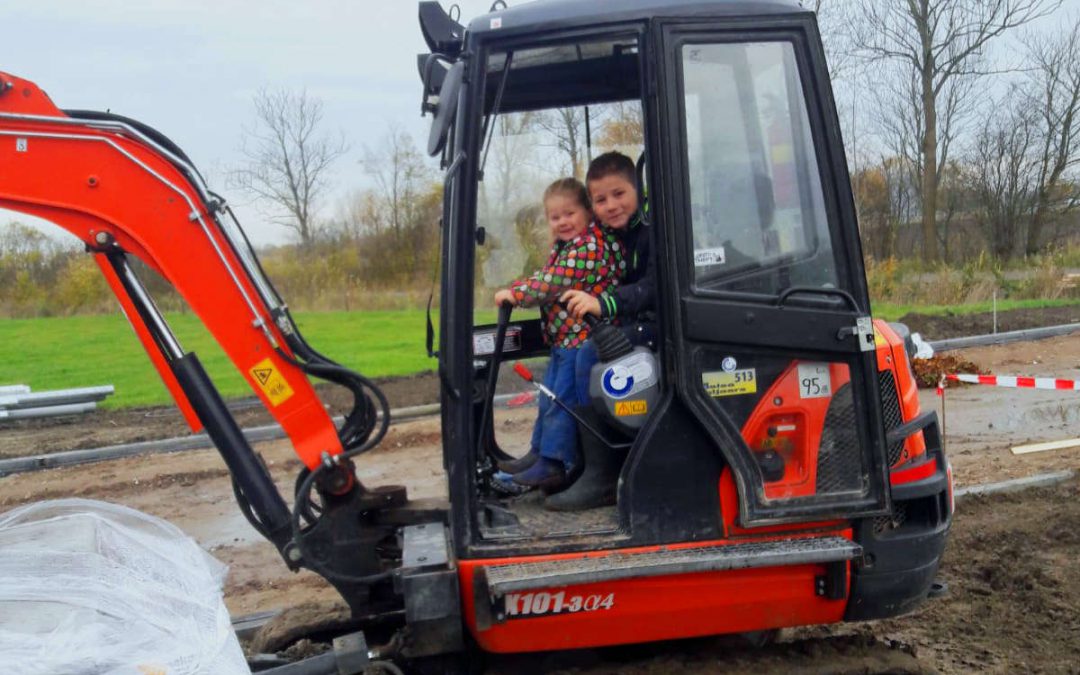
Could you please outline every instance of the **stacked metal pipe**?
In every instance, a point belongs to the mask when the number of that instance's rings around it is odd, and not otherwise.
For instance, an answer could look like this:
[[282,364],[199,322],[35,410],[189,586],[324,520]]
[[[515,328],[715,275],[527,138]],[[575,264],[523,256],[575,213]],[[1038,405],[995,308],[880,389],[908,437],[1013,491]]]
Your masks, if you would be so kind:
[[84,413],[94,410],[97,402],[116,392],[112,385],[40,392],[32,392],[29,386],[18,384],[0,386],[0,420],[33,418]]

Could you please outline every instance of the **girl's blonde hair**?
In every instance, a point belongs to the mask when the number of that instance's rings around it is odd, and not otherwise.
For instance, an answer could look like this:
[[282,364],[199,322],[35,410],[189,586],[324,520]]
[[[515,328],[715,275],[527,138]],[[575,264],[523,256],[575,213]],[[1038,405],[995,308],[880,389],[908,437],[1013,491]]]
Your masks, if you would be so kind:
[[576,200],[585,209],[591,211],[591,204],[586,186],[580,181],[572,177],[566,177],[555,181],[548,186],[544,192],[543,197],[543,201],[546,210],[546,203],[549,198],[556,194],[567,195]]

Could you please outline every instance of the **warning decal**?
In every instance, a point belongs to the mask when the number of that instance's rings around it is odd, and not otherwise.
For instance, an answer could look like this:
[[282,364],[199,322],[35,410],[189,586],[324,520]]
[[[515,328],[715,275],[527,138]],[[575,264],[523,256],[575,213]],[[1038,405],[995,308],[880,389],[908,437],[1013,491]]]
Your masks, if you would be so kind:
[[267,358],[251,368],[249,372],[272,405],[276,407],[291,398],[295,394],[285,379],[275,367],[271,359]]
[[702,383],[707,393],[713,397],[720,397],[736,395],[752,394],[757,392],[756,379],[756,370],[750,367],[749,369],[735,370],[730,372],[716,371],[702,373]]
[[641,415],[647,413],[647,400],[636,400],[632,401],[616,402],[614,412],[615,416],[620,417]]

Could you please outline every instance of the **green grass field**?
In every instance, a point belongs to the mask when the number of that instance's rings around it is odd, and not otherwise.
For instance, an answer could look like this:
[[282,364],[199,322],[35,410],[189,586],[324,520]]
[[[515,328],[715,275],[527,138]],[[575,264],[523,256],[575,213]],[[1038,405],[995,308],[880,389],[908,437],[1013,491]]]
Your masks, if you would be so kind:
[[[872,302],[873,317],[892,321],[896,321],[908,313],[915,312],[922,314],[939,316],[948,314],[957,315],[982,313],[992,311],[993,307],[992,301],[953,306],[938,305],[932,306],[902,305]],[[1062,299],[1056,300],[1026,299],[1024,300],[998,300],[997,305],[998,312],[1016,309],[1026,309],[1075,305],[1080,304],[1078,300]]]
[[[17,320],[0,319],[0,384],[29,384],[34,391],[113,384],[117,393],[103,405],[110,408],[165,404],[171,399],[122,314]],[[295,318],[303,334],[315,348],[344,365],[372,377],[406,375],[435,369],[435,362],[427,357],[424,347],[425,319],[423,310],[354,312],[298,313]],[[245,382],[201,324],[192,314],[172,314],[167,317],[185,350],[196,352],[224,396],[233,397],[252,395]],[[874,316],[894,321],[910,311],[932,314],[985,312],[991,309],[990,302],[952,307],[926,307],[874,304]],[[1077,304],[1069,301],[999,301],[998,310]],[[480,320],[493,323],[494,312],[484,313]]]
[[[168,403],[172,400],[123,315],[116,315],[16,320],[0,319],[0,384],[28,384],[34,391],[111,384],[117,389],[104,405],[111,408]],[[425,313],[419,310],[412,311],[299,313],[294,318],[308,342],[322,353],[359,372],[374,377],[411,374],[433,369],[435,364],[425,352]],[[196,317],[190,314],[173,314],[166,316],[185,350],[196,353],[225,397],[252,395],[249,387]]]

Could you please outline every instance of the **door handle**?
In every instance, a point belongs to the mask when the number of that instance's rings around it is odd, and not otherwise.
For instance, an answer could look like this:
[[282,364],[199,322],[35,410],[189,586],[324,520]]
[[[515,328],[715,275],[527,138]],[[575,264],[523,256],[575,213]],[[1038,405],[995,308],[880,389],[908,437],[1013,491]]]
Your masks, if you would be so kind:
[[838,298],[842,300],[855,312],[859,312],[859,307],[852,295],[846,291],[836,288],[817,287],[805,286],[793,286],[785,289],[777,296],[777,305],[782,307],[791,296],[796,295],[809,295],[824,296],[830,298]]
[[857,317],[855,326],[845,326],[840,328],[837,333],[837,341],[843,341],[855,335],[859,342],[860,351],[864,352],[873,351],[876,347],[872,319],[869,315],[862,317]]

